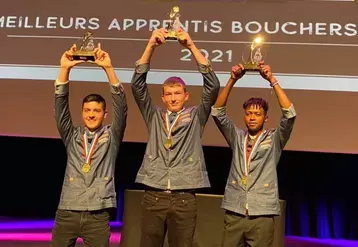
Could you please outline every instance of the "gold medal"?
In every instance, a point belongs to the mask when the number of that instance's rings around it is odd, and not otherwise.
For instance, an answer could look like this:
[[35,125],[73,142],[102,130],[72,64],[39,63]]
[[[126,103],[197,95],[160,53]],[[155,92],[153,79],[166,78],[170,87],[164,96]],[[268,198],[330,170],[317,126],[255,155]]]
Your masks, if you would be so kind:
[[84,173],[88,173],[89,172],[91,167],[90,168],[90,164],[86,163],[82,166],[82,170]]
[[242,183],[242,185],[246,186],[247,184],[247,176],[243,176],[241,181]]
[[172,140],[173,139],[169,138],[165,141],[164,147],[165,146],[166,149],[170,149],[172,146]]
[[84,154],[84,159],[85,163],[83,165],[81,169],[83,173],[89,173],[91,169],[90,162],[95,149],[99,138],[102,134],[105,129],[103,128],[98,132],[97,132],[91,144],[89,145],[87,133],[85,130],[85,133],[83,135],[82,142]]

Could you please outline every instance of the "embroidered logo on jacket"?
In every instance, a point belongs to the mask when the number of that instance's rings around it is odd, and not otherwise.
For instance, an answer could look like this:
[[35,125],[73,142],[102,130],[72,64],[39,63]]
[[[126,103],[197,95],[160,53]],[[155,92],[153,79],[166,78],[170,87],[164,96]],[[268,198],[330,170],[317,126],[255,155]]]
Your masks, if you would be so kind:
[[180,118],[180,122],[182,122],[186,123],[191,121],[192,119],[190,117],[190,112],[182,114]]
[[266,139],[260,143],[259,147],[263,149],[267,149],[271,147],[272,143],[272,141],[271,137],[270,137]]
[[108,130],[107,130],[99,137],[98,142],[99,143],[103,143],[108,141],[109,139],[109,137]]

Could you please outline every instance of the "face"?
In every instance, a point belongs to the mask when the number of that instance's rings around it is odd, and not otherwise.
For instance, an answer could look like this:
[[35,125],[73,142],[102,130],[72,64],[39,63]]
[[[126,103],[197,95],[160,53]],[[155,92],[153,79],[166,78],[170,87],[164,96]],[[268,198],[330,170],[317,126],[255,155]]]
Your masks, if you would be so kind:
[[82,113],[82,117],[85,125],[90,131],[94,131],[102,126],[102,124],[107,114],[105,110],[104,109],[104,104],[93,101],[91,102],[87,102],[83,104]]
[[263,108],[260,107],[260,108],[256,105],[250,105],[245,111],[245,119],[244,117],[246,127],[248,128],[249,132],[255,134],[263,128],[263,126],[267,119],[267,116],[266,116],[264,111]]
[[184,104],[189,98],[189,93],[185,91],[182,85],[180,84],[176,84],[172,85],[168,85],[164,86],[163,91],[162,100],[165,105],[166,105],[168,110],[172,112],[177,112],[183,109],[184,105]]

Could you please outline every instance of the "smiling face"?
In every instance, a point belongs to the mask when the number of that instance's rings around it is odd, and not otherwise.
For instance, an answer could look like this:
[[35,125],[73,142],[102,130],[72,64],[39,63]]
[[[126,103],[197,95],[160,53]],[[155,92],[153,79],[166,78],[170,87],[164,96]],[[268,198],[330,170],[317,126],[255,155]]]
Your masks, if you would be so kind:
[[167,79],[163,86],[162,102],[163,101],[169,111],[174,112],[178,112],[184,108],[185,101],[186,102],[189,98],[189,94],[186,90],[184,81],[182,81],[182,79],[178,77],[172,77]]
[[85,126],[89,131],[93,132],[99,128],[102,127],[104,119],[105,119],[107,115],[106,108],[106,104],[104,99],[100,95],[96,95],[92,94],[93,95],[89,95],[83,100],[82,111],[82,118]]

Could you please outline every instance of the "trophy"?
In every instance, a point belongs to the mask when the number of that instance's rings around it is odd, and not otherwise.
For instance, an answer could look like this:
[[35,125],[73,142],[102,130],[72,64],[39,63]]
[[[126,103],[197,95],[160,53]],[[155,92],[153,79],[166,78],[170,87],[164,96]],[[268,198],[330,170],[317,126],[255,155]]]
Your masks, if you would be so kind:
[[86,32],[83,36],[76,44],[77,49],[76,50],[73,54],[73,59],[76,60],[95,61],[95,55],[94,50],[96,46],[94,40],[92,36],[94,34],[91,32]]
[[164,38],[167,40],[177,40],[177,37],[176,32],[180,27],[180,23],[179,19],[180,15],[179,12],[179,8],[178,6],[174,6],[171,11],[169,15],[169,23],[167,28],[168,32],[167,36]]
[[[263,39],[260,37],[256,37],[258,38],[255,38],[251,44],[251,45],[244,53],[242,58],[244,62],[243,65],[244,69],[248,71],[260,71],[259,64],[262,60],[263,61],[264,56],[262,47]],[[244,58],[248,58],[247,60]]]

